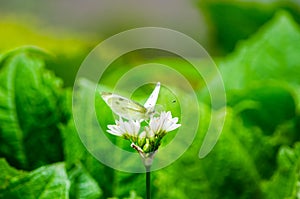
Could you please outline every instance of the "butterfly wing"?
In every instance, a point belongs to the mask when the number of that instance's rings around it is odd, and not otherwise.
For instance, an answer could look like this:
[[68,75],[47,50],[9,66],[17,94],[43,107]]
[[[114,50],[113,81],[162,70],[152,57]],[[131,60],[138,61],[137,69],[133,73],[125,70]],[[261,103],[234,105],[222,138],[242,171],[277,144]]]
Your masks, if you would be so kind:
[[131,120],[137,120],[146,119],[146,115],[147,109],[138,103],[136,102],[116,94],[103,92],[102,91],[101,95],[104,100],[114,113],[118,115],[123,118]]
[[159,81],[156,85],[155,89],[153,91],[150,96],[147,100],[145,104],[144,103],[144,107],[149,111],[147,112],[150,112],[154,111],[154,108],[156,104],[158,97],[160,89],[160,83]]

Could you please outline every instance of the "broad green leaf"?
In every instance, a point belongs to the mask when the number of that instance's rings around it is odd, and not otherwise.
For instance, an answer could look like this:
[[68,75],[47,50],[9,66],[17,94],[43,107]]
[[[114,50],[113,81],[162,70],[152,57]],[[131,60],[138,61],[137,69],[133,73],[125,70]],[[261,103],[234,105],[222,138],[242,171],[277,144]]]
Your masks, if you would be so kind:
[[11,179],[14,177],[26,174],[27,173],[17,170],[9,165],[6,161],[5,159],[1,158],[0,161],[0,183],[1,181],[0,188],[0,192],[8,186]]
[[300,181],[300,145],[298,142],[293,149],[284,145],[280,150],[278,154],[278,168],[276,172],[272,177],[270,181],[264,183],[263,188],[266,199],[280,199],[284,198],[289,199],[299,198],[300,194],[300,189],[299,185]]
[[62,82],[51,73],[44,68],[46,56],[41,50],[33,47],[24,47],[8,53],[2,56],[0,63],[1,68],[0,77],[0,156],[5,157],[14,167],[25,169],[33,169],[45,164],[60,161],[63,159],[61,135],[58,128],[58,124],[66,121],[68,117],[68,110],[66,108],[65,93],[62,87]]
[[211,38],[217,46],[219,51],[229,52],[233,50],[237,43],[241,40],[246,39],[254,33],[265,23],[270,19],[271,19],[275,12],[279,10],[288,10],[300,23],[299,19],[300,13],[299,15],[300,6],[295,1],[289,0],[285,1],[269,0],[268,2],[254,1],[249,1],[237,0],[233,1],[213,0],[215,1],[207,0],[198,0],[200,7],[201,11],[204,12],[207,21],[211,23],[211,29],[215,37]]
[[37,199],[35,198],[44,199],[69,199],[69,194],[70,182],[66,173],[64,163],[59,163],[53,165],[41,167],[25,175],[18,176],[11,178],[8,185],[5,189],[0,192],[0,198],[29,199]]
[[228,96],[229,105],[234,107],[236,112],[240,114],[244,118],[245,125],[250,126],[258,126],[263,130],[265,134],[272,134],[278,126],[280,124],[292,119],[296,116],[296,104],[292,90],[282,86],[270,85],[265,84],[263,85],[259,85],[240,92],[236,92]]
[[[102,164],[94,157],[89,153],[81,140],[76,128],[73,117],[72,117],[66,125],[59,125],[63,136],[64,156],[68,170],[78,164],[82,164],[83,166],[88,172],[97,182],[99,186],[103,191],[103,197],[107,197],[113,195],[114,187],[108,185],[113,184],[114,180],[114,170]],[[91,108],[93,108],[94,104],[91,105],[87,103],[82,103],[80,107],[76,107],[84,117],[84,124],[86,124],[86,136],[95,136],[89,129],[90,129],[89,125],[91,120],[90,117],[91,113]],[[81,98],[85,99],[86,93],[91,89],[87,85],[83,84],[81,88],[79,93]],[[100,105],[96,105],[99,107],[103,106],[105,102]]]
[[[220,62],[220,69],[224,82],[228,97],[228,104],[238,109],[243,116],[247,124],[257,126],[263,129],[265,134],[272,134],[280,125],[289,120],[294,120],[297,114],[296,110],[299,105],[299,99],[300,83],[299,79],[300,73],[300,60],[298,56],[300,52],[299,48],[300,44],[300,28],[288,13],[284,12],[278,12],[274,18],[264,26],[253,36],[239,45],[235,52]],[[238,104],[239,108],[234,106]]]
[[[48,166],[40,168],[30,173],[21,171],[9,166],[5,159],[0,159],[0,167],[1,171],[0,176],[0,198],[4,197],[8,197],[18,198],[18,195],[22,196],[21,192],[27,192],[32,194],[27,196],[30,198],[44,198],[37,195],[42,193],[40,192],[45,192],[47,196],[46,198],[50,198],[54,196],[63,190],[55,187],[60,185],[62,189],[64,185],[65,186],[71,186],[68,189],[66,194],[71,198],[77,199],[81,198],[88,199],[98,199],[101,195],[101,191],[96,182],[80,164],[73,165],[73,167],[69,169],[67,179],[64,172],[65,168],[63,163],[57,164],[54,166]],[[48,185],[51,183],[57,183],[63,183],[59,185]],[[48,190],[39,190],[41,188],[36,188],[37,186]],[[20,188],[23,184],[25,188]],[[5,194],[1,195],[2,191]],[[63,194],[62,197],[57,198],[64,198]],[[49,190],[47,189],[52,189],[53,186],[53,190]],[[64,180],[66,184],[63,184]]]
[[[256,126],[245,125],[245,123],[241,115],[235,113],[231,118],[232,122],[231,126],[229,130],[238,142],[242,148],[240,150],[244,151],[248,154],[248,158],[251,162],[257,172],[260,179],[267,179],[273,174],[276,167],[276,155],[279,144],[273,140],[271,136],[265,134],[261,129]],[[234,152],[238,154],[238,151]]]
[[68,172],[69,178],[71,182],[70,193],[70,198],[79,199],[97,199],[101,197],[102,192],[97,183],[88,173],[83,167],[81,164],[77,164]]
[[220,68],[227,90],[251,88],[253,85],[258,84],[275,81],[282,84],[286,84],[299,85],[300,67],[299,51],[300,41],[300,29],[299,27],[288,13],[284,12],[278,12],[276,16],[249,39],[239,45],[235,52],[229,56],[223,61],[220,64]]

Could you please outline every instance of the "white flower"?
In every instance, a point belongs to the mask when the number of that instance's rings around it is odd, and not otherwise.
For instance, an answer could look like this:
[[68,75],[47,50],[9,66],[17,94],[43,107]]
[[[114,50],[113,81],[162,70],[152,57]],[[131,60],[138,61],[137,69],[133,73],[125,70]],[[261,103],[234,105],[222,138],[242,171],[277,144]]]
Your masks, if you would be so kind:
[[169,132],[178,128],[182,125],[178,123],[178,118],[176,117],[172,118],[172,115],[170,111],[166,112],[164,111],[157,117],[151,117],[149,123],[147,123],[145,127],[144,125],[141,126],[142,121],[137,120],[133,120],[123,121],[122,118],[116,121],[116,125],[108,125],[108,129],[107,131],[111,134],[118,136],[122,136],[123,138],[128,140],[132,142],[131,147],[138,151],[145,161],[148,157],[153,157],[155,153],[158,149],[161,144],[162,138]]
[[160,115],[159,117],[155,117],[151,118],[149,123],[149,127],[145,127],[146,135],[148,137],[153,137],[161,133],[165,134],[166,133],[174,130],[180,127],[181,125],[182,124],[177,124],[179,118],[175,117],[173,119],[170,111],[167,112],[163,111]]
[[109,132],[109,133],[117,136],[128,136],[128,135],[133,137],[137,137],[139,133],[140,129],[140,122],[138,121],[131,120],[127,121],[123,121],[121,118],[120,120],[116,120],[116,124],[114,125],[108,125],[109,130],[106,131]]

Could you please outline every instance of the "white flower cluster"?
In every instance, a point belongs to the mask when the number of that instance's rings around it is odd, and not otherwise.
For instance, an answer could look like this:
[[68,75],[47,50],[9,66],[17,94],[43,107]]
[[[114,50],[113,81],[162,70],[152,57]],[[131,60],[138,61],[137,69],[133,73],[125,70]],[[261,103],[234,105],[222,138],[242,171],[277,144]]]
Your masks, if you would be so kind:
[[173,118],[170,111],[166,112],[162,111],[158,117],[151,117],[149,121],[146,126],[141,126],[141,121],[133,120],[123,121],[123,119],[116,120],[116,125],[108,125],[108,132],[114,135],[124,137],[132,142],[131,146],[140,152],[147,153],[155,152],[161,144],[161,139],[169,132],[178,128],[182,125],[178,123],[178,118],[176,117]]

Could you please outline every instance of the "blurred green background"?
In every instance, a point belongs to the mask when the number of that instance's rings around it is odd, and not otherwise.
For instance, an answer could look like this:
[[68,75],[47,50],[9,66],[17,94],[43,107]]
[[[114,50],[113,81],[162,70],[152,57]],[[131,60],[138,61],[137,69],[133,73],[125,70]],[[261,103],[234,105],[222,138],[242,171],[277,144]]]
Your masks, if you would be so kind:
[[[292,199],[300,198],[300,118],[299,114],[300,84],[300,2],[296,0],[247,1],[243,0],[161,1],[101,1],[92,0],[84,1],[75,0],[57,1],[21,1],[13,0],[0,2],[0,175],[0,198],[123,198],[143,198],[145,194],[144,175],[120,172],[107,167],[96,160],[86,151],[77,134],[71,112],[71,91],[77,70],[88,53],[101,41],[121,31],[136,27],[153,26],[165,27],[180,31],[190,36],[201,44],[209,53],[217,64],[224,81],[227,98],[227,111],[226,122],[219,141],[211,153],[203,159],[198,159],[198,153],[212,113],[221,114],[221,110],[211,110],[209,97],[204,82],[188,63],[170,53],[148,50],[129,53],[116,60],[101,81],[109,90],[122,74],[139,64],[152,62],[163,63],[179,71],[190,81],[198,96],[201,119],[197,136],[194,142],[181,158],[171,165],[152,174],[152,198],[191,199],[195,198],[218,199],[248,199]],[[106,117],[99,116],[99,121],[103,126],[114,123],[110,113],[98,95],[96,99],[96,109],[106,111]],[[89,89],[86,83],[80,87],[80,98],[85,98],[85,92]],[[92,107],[84,106],[79,108],[83,115],[89,115]],[[159,102],[168,107],[168,97],[164,96]],[[113,49],[101,57],[109,57],[113,53]],[[149,93],[149,88],[144,88],[144,93]],[[182,90],[182,95],[192,95]],[[116,143],[120,143],[118,138],[112,138]],[[204,64],[206,60],[198,60]]]

